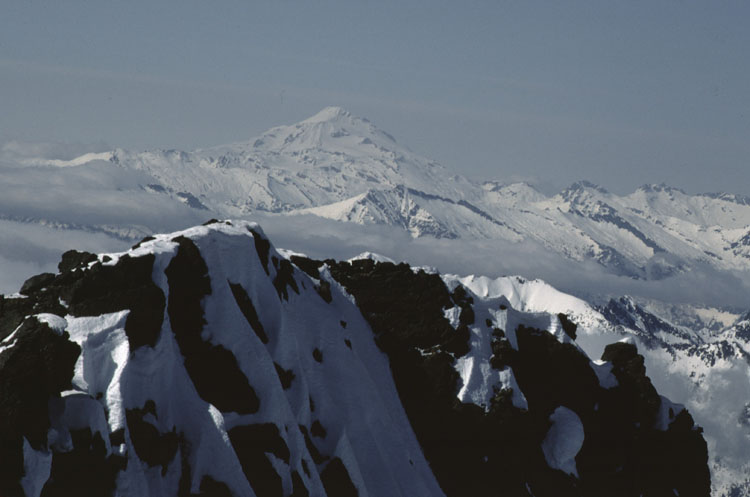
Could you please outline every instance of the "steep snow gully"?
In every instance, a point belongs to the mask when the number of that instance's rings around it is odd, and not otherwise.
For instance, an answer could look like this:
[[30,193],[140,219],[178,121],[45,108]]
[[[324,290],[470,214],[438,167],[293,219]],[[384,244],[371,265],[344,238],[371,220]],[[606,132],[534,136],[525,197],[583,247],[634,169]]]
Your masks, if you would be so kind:
[[30,277],[18,293],[0,298],[0,496],[338,496],[627,496],[707,496],[710,490],[706,443],[687,411],[659,396],[646,375],[642,357],[630,342],[608,345],[600,361],[591,361],[575,343],[576,325],[565,316],[514,309],[507,298],[480,296],[454,278],[392,262],[315,260],[275,249],[256,223],[215,221],[173,234],[150,236],[126,252],[96,255],[72,251],[64,253],[58,272]]

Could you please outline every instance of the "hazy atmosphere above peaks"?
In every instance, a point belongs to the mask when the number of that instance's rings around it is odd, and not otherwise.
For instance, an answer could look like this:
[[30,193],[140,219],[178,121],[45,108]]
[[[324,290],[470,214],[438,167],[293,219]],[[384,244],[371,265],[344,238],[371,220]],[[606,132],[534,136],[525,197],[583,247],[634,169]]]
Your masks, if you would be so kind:
[[750,194],[750,30],[750,4],[743,2],[617,2],[345,2],[341,1],[95,2],[6,1],[0,21],[0,142],[7,144],[2,153],[29,154],[27,142],[51,158],[69,158],[76,151],[100,151],[109,147],[194,149],[249,139],[276,125],[300,121],[331,105],[339,105],[394,135],[400,143],[464,175],[507,182],[525,180],[553,190],[579,179],[588,179],[620,194],[644,184],[664,182],[691,192],[722,191]]

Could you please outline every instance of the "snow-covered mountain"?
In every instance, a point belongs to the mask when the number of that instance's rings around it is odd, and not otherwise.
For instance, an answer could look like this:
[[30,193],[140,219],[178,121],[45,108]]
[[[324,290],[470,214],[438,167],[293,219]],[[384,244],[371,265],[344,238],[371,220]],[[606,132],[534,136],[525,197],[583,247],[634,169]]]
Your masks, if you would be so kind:
[[[547,264],[547,274],[567,268],[565,286],[595,266],[620,281],[643,283],[641,290],[655,282],[688,281],[705,289],[700,295],[717,293],[712,304],[678,306],[652,300],[660,295],[624,297],[604,284],[576,292],[592,302],[597,293],[607,293],[606,299],[590,305],[534,280],[497,280],[504,293],[515,310],[568,314],[581,330],[578,343],[594,357],[598,357],[604,344],[623,335],[636,337],[652,378],[658,390],[686,404],[705,431],[710,450],[715,495],[750,496],[746,460],[750,457],[745,403],[750,399],[746,324],[741,317],[741,285],[723,287],[725,280],[744,277],[750,266],[750,198],[729,194],[689,194],[664,185],[647,185],[628,195],[617,195],[591,183],[579,182],[554,195],[546,195],[528,184],[475,181],[448,173],[444,167],[411,151],[371,123],[333,106],[300,123],[273,128],[260,136],[241,143],[193,151],[161,150],[138,152],[119,149],[80,156],[72,159],[0,158],[0,291],[14,291],[28,274],[54,270],[60,252],[77,247],[96,252],[121,251],[152,232],[169,232],[200,223],[211,217],[247,219],[260,214],[276,234],[287,232],[287,224],[300,232],[294,239],[330,247],[343,239],[326,240],[319,227],[336,225],[361,235],[371,230],[383,239],[400,230],[418,249],[433,243],[466,260],[483,259],[485,272],[497,275],[510,271],[492,269],[513,253],[533,264]],[[346,239],[354,248],[341,258],[376,247]],[[711,310],[727,295],[733,295],[733,304]],[[689,274],[707,275],[707,279],[677,280]],[[389,257],[402,257],[395,243]],[[669,284],[659,287],[664,294],[676,287]],[[481,300],[483,290],[475,288],[475,301]],[[308,252],[305,243],[289,245]],[[744,490],[732,490],[732,485],[744,485]]]
[[112,152],[108,160],[122,168],[148,174],[157,185],[169,191],[190,193],[215,212],[240,215],[259,210],[280,212],[323,205],[346,199],[372,189],[384,189],[402,185],[429,187],[430,191],[453,197],[459,196],[463,182],[458,178],[448,178],[445,169],[436,163],[412,153],[365,119],[361,119],[338,107],[329,107],[312,117],[293,125],[273,128],[258,137],[245,142],[189,152],[171,150],[134,153],[119,149]]
[[[24,159],[17,167],[1,169],[3,194],[0,198],[0,216],[9,221],[30,222],[81,229],[137,239],[149,232],[197,222],[197,216],[242,217],[258,212],[313,215],[339,221],[396,226],[417,237],[455,238],[538,242],[549,251],[577,261],[594,260],[613,273],[636,278],[661,279],[699,265],[726,270],[750,269],[750,199],[733,194],[689,194],[663,185],[643,187],[629,195],[619,196],[586,182],[577,183],[550,197],[525,184],[504,185],[494,181],[478,182],[448,173],[441,165],[413,153],[375,125],[340,108],[332,107],[294,125],[276,127],[246,142],[193,151],[159,150],[136,152],[119,149],[110,152],[89,154],[68,161]],[[164,219],[180,220],[167,226]]]

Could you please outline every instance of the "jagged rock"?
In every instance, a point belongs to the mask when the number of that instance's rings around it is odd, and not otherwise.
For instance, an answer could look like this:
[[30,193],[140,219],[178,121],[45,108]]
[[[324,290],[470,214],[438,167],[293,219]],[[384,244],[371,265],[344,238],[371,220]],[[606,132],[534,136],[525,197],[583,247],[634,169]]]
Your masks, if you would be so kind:
[[[468,287],[402,264],[359,259],[351,262],[317,261],[295,256],[292,263],[277,252],[256,224],[215,222],[177,234],[154,236],[132,252],[93,259],[68,256],[66,271],[29,280],[26,298],[0,299],[0,410],[0,494],[21,495],[31,485],[43,495],[111,495],[135,491],[184,496],[258,496],[463,495],[579,496],[620,495],[709,495],[706,443],[689,413],[660,397],[647,377],[642,357],[634,346],[620,342],[606,347],[603,365],[594,364],[575,344],[576,326],[567,315],[541,315],[508,308],[508,300],[480,297]],[[564,419],[574,419],[586,437],[569,445]]]

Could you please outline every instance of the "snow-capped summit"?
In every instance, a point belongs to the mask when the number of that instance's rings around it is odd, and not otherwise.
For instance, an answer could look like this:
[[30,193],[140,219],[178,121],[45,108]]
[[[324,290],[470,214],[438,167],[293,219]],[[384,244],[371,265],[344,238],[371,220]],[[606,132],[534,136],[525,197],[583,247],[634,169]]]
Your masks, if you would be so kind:
[[403,185],[452,197],[462,197],[462,192],[471,183],[459,177],[449,177],[443,167],[410,151],[396,142],[394,138],[365,119],[357,117],[338,107],[328,107],[317,114],[296,124],[275,127],[248,141],[188,152],[154,151],[135,153],[118,151],[112,161],[120,167],[149,174],[164,191],[189,193],[220,215],[244,215],[256,210],[281,212],[324,205],[341,201],[372,189],[388,189]]
[[663,182],[658,184],[645,184],[640,187],[636,190],[637,192],[652,193],[660,193],[673,194],[678,193],[686,195],[686,192],[681,189],[670,186]]
[[343,119],[350,119],[353,117],[351,113],[345,109],[339,106],[330,106],[326,107],[316,114],[302,121],[301,123],[315,123],[337,121]]
[[588,191],[594,191],[601,194],[606,194],[610,193],[606,189],[596,184],[586,180],[580,180],[573,183],[562,191],[560,195],[568,196],[574,193],[578,193]]
[[275,127],[265,132],[260,136],[249,141],[233,145],[213,148],[206,151],[230,151],[239,152],[253,150],[263,150],[278,153],[299,153],[304,151],[346,149],[353,151],[359,146],[366,145],[379,148],[383,151],[399,152],[403,151],[401,146],[397,145],[394,138],[376,127],[366,119],[355,116],[341,107],[326,107],[317,114],[292,125]]

